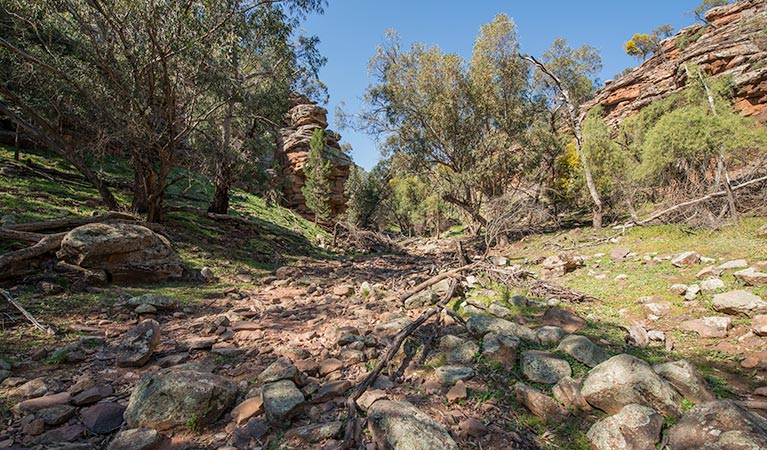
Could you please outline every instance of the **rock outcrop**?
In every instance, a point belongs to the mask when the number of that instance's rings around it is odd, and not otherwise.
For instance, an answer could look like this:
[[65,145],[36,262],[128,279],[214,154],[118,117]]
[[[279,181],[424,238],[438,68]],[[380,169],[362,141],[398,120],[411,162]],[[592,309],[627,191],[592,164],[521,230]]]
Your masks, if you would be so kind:
[[605,86],[592,101],[585,105],[585,111],[599,105],[605,110],[607,122],[615,124],[631,116],[649,104],[681,90],[688,84],[684,66],[698,66],[706,73],[715,77],[730,76],[735,86],[735,107],[747,116],[752,116],[762,123],[767,124],[767,66],[763,63],[767,58],[767,11],[762,0],[744,0],[722,7],[711,9],[706,15],[707,25],[698,24],[682,29],[674,36],[661,43],[662,49],[638,67],[615,80],[606,82]]
[[327,128],[327,110],[303,96],[295,96],[294,105],[285,118],[285,128],[281,128],[281,142],[279,154],[283,184],[284,205],[309,218],[313,217],[312,212],[307,208],[302,191],[305,181],[303,167],[308,159],[310,147],[310,141],[315,129],[324,129],[325,143],[325,153],[333,167],[330,178],[332,188],[330,198],[333,215],[341,214],[345,209],[344,185],[349,175],[352,163],[352,159],[342,150],[339,143],[341,136],[337,133]]

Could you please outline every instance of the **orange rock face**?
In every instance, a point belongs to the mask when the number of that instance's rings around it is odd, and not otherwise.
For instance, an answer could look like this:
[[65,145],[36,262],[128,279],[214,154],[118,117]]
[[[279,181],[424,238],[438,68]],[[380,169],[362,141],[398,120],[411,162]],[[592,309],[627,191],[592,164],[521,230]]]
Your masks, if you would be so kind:
[[735,106],[743,115],[752,116],[762,123],[767,125],[767,10],[763,0],[742,0],[727,6],[711,9],[707,15],[708,25],[695,24],[682,30],[662,43],[662,50],[622,77],[607,82],[594,99],[584,105],[585,111],[601,104],[605,112],[608,123],[616,124],[633,115],[652,102],[682,90],[687,82],[685,67],[698,66],[707,74],[716,78],[728,76],[735,85]]
[[282,168],[284,205],[295,210],[307,218],[313,218],[311,211],[306,207],[305,200],[301,190],[305,182],[303,166],[307,160],[310,147],[310,141],[315,129],[319,128],[325,131],[325,152],[332,164],[331,181],[332,185],[330,199],[334,216],[343,213],[346,207],[346,200],[344,196],[344,186],[350,172],[352,160],[346,153],[341,150],[339,143],[341,136],[337,133],[327,128],[327,110],[303,97],[296,97],[295,105],[285,116],[285,127],[281,129],[280,159]]

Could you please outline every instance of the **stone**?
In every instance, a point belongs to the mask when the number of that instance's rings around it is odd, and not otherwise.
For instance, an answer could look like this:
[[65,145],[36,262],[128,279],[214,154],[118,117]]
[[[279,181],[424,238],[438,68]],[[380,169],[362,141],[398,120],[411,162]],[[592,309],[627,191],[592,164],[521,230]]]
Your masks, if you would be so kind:
[[477,438],[481,438],[487,434],[489,430],[487,426],[477,419],[472,417],[462,420],[459,424],[459,428],[462,434]]
[[743,270],[738,271],[733,274],[736,279],[740,281],[749,286],[763,286],[767,285],[767,273],[759,272],[752,268],[748,268]]
[[43,396],[48,393],[48,389],[45,378],[40,377],[23,383],[8,393],[8,400],[14,402]]
[[372,405],[368,411],[368,428],[378,448],[390,450],[459,450],[458,446],[448,432],[443,426],[408,402],[399,402],[387,400],[379,400]]
[[529,328],[507,320],[488,316],[473,316],[468,319],[466,323],[466,329],[476,337],[479,338],[491,332],[511,335],[530,342],[537,343],[537,338],[534,331]]
[[177,302],[169,297],[158,294],[143,294],[143,295],[132,297],[126,301],[126,305],[133,307],[137,307],[143,305],[149,305],[158,310],[170,310],[176,307]]
[[36,415],[42,419],[46,425],[53,426],[61,425],[74,416],[77,408],[62,403],[61,405],[57,405],[38,411]]
[[476,353],[480,352],[477,344],[470,340],[465,340],[456,336],[450,335],[445,335],[440,340],[440,348],[445,354],[447,362],[451,364],[466,364],[472,361]]
[[465,400],[468,396],[468,394],[466,386],[463,380],[459,380],[454,386],[450,388],[446,395],[447,400],[449,404],[455,403],[460,400]]
[[699,283],[700,287],[702,291],[711,291],[725,288],[725,283],[721,279],[717,278],[707,278]]
[[0,383],[10,376],[11,372],[11,365],[7,362],[1,359],[0,360]]
[[261,396],[259,396],[248,398],[235,407],[230,414],[232,418],[238,425],[242,425],[248,422],[249,419],[263,412],[263,400]]
[[45,424],[44,420],[37,418],[39,419],[34,419],[29,422],[25,423],[22,427],[22,432],[30,436],[37,436],[41,434],[45,431]]
[[154,351],[160,342],[160,327],[158,322],[152,319],[146,319],[127,332],[121,341],[117,351],[116,363],[118,367],[141,367],[150,359]]
[[630,248],[623,246],[619,247],[616,247],[610,250],[610,258],[614,260],[623,260],[627,258],[631,251]]
[[537,417],[545,422],[557,422],[565,420],[570,413],[561,405],[557,401],[538,390],[521,382],[517,382],[513,388],[517,401],[530,411]]
[[699,334],[702,338],[719,338],[728,336],[728,331],[733,325],[732,319],[728,317],[712,316],[698,319],[693,319],[685,321],[680,324],[680,328],[684,330],[692,331]]
[[138,428],[136,429],[128,429],[121,431],[116,435],[107,448],[107,450],[158,450],[162,440],[162,435],[155,430],[150,428]]
[[656,444],[660,441],[661,431],[664,424],[664,418],[653,409],[642,405],[630,404],[622,408],[621,411],[592,425],[587,434],[590,443],[595,450],[651,450],[656,448]]
[[508,308],[498,303],[494,302],[487,308],[488,313],[496,317],[503,318],[511,317],[513,315],[512,311]]
[[735,315],[739,315],[752,316],[760,314],[767,313],[767,303],[758,296],[747,291],[739,290],[718,294],[713,297],[712,304],[713,309],[719,312]]
[[688,301],[694,300],[701,291],[701,289],[699,285],[698,284],[694,284],[689,286],[684,294],[684,299]]
[[756,233],[757,237],[767,237],[767,224],[764,224],[758,229]]
[[548,352],[531,350],[522,352],[520,359],[520,364],[522,373],[527,380],[538,383],[555,384],[561,379],[572,375],[572,371],[568,362],[560,357]]
[[205,266],[200,269],[200,274],[204,281],[209,282],[213,281],[216,277],[213,271],[210,267]]
[[344,366],[343,362],[339,360],[334,358],[330,358],[322,361],[320,361],[318,369],[320,375],[325,376],[340,369]]
[[698,404],[710,401],[716,400],[716,396],[707,384],[703,377],[689,361],[685,360],[657,364],[653,366],[653,370],[669,383],[672,387],[686,399],[693,403]]
[[236,398],[238,390],[236,385],[223,377],[206,372],[177,366],[149,373],[141,378],[134,389],[124,416],[128,427],[150,427],[161,431],[189,425],[189,421],[193,419],[192,428],[200,428],[212,423],[231,407]]
[[214,344],[218,343],[218,337],[214,336],[206,336],[204,337],[193,337],[186,339],[183,343],[187,350],[208,350],[212,348]]
[[566,408],[577,411],[590,411],[592,408],[584,398],[581,393],[581,382],[568,376],[561,379],[557,383],[552,389],[552,393],[555,399],[561,403]]
[[336,285],[338,286],[334,286],[332,291],[334,296],[345,297],[349,296],[354,293],[354,287],[350,285]]
[[561,340],[568,334],[563,328],[556,326],[542,326],[536,330],[536,336],[541,344],[541,345],[546,346],[551,346],[558,345]]
[[723,271],[736,269],[747,268],[748,264],[746,260],[742,259],[735,260],[731,260],[721,264],[716,268]]
[[125,406],[112,402],[102,402],[81,411],[81,420],[86,429],[92,433],[99,434],[108,434],[120,428],[124,419]]
[[312,403],[322,403],[344,395],[348,391],[351,389],[352,385],[350,381],[346,380],[340,380],[327,383],[321,386],[312,399]]
[[303,412],[305,401],[304,395],[291,380],[282,380],[264,385],[262,389],[262,395],[266,417],[270,424],[277,427],[284,427],[288,425],[291,419]]
[[61,405],[65,405],[69,403],[71,396],[68,392],[62,392],[59,393],[26,400],[19,403],[13,408],[24,414],[28,414],[37,411]]
[[714,277],[718,277],[722,274],[723,270],[719,268],[712,266],[707,266],[699,271],[696,275],[696,279],[701,280]]
[[299,374],[298,370],[291,360],[283,356],[271,364],[262,372],[257,376],[257,381],[262,384],[270,383],[282,380],[290,380],[294,382],[299,382]]
[[327,423],[308,425],[289,430],[285,435],[285,439],[298,439],[308,443],[318,443],[332,438],[340,432],[343,422],[339,421],[335,421]]
[[643,308],[646,313],[650,315],[654,315],[659,317],[663,317],[671,312],[671,306],[672,306],[670,302],[659,302],[655,303],[646,303]]
[[488,258],[491,263],[497,266],[507,266],[509,262],[508,258],[504,256],[491,256]]
[[752,324],[752,329],[753,333],[759,336],[763,337],[767,336],[767,315],[757,315],[753,317]]
[[767,448],[767,420],[730,400],[719,400],[700,404],[690,409],[668,433],[669,449],[680,450],[719,449],[725,450],[760,449]]
[[586,321],[575,313],[565,309],[557,308],[551,308],[546,310],[541,320],[544,325],[553,326],[557,326],[569,333],[575,333],[586,325]]
[[388,396],[384,390],[376,389],[368,389],[357,399],[356,403],[359,408],[364,411],[367,411],[372,404],[379,400],[384,399]]
[[439,302],[440,298],[436,293],[431,290],[427,289],[417,293],[407,299],[404,303],[404,307],[407,309],[414,309],[427,307],[435,304]]
[[681,267],[685,266],[694,265],[699,263],[701,258],[697,252],[691,251],[687,251],[677,255],[671,260],[671,264],[677,267]]
[[583,266],[583,259],[573,255],[565,253],[560,253],[560,254],[547,257],[542,263],[542,275],[544,278],[559,277],[564,275],[582,266]]
[[436,368],[434,374],[438,381],[444,386],[451,386],[458,382],[472,378],[475,374],[473,369],[469,367],[447,365]]
[[184,269],[183,262],[167,238],[141,225],[124,223],[92,223],[75,228],[66,234],[61,243],[61,247],[56,256],[86,269],[105,270],[113,282],[145,282],[180,278]]
[[71,403],[77,406],[81,406],[94,403],[107,397],[112,395],[114,391],[111,385],[101,384],[103,385],[98,385],[83,391],[71,398]]
[[85,428],[81,425],[69,425],[56,428],[48,431],[38,438],[38,442],[41,444],[59,444],[67,442],[72,442],[78,439],[85,432]]
[[689,287],[689,286],[685,284],[677,283],[678,284],[674,284],[669,288],[669,292],[673,294],[682,296],[685,295]]
[[588,403],[594,407],[610,414],[617,414],[624,406],[634,403],[650,407],[660,412],[665,416],[676,418],[681,416],[680,399],[678,395],[646,362],[627,354],[620,354],[609,359],[593,368],[583,382],[582,394]]
[[157,312],[157,308],[151,305],[146,304],[142,304],[142,305],[137,306],[134,310],[135,313],[140,314],[154,314]]
[[609,356],[602,348],[595,344],[588,337],[572,334],[564,338],[557,347],[557,350],[565,353],[571,356],[578,361],[591,368],[607,360]]
[[488,333],[483,337],[482,356],[490,360],[498,362],[502,364],[508,370],[512,369],[516,363],[518,349],[521,344],[520,338],[506,334]]

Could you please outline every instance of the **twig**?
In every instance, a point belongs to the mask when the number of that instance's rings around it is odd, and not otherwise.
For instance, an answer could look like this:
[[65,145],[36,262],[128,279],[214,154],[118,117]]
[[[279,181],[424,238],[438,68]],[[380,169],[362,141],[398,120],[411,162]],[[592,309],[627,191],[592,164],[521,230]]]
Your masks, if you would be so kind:
[[10,303],[17,309],[31,322],[33,326],[45,332],[50,335],[55,335],[55,330],[49,327],[47,328],[41,324],[23,307],[17,302],[16,302],[8,291],[0,289],[0,291],[7,301]]
[[437,305],[428,310],[400,331],[389,346],[383,358],[379,360],[376,366],[358,386],[347,399],[346,403],[348,415],[345,421],[345,432],[344,439],[336,448],[336,450],[348,450],[355,444],[355,434],[357,407],[356,402],[359,398],[373,383],[380,373],[396,355],[404,341],[408,337],[425,322],[437,314],[443,309],[447,311],[446,305],[450,300],[455,292],[457,283],[454,279],[447,292]]

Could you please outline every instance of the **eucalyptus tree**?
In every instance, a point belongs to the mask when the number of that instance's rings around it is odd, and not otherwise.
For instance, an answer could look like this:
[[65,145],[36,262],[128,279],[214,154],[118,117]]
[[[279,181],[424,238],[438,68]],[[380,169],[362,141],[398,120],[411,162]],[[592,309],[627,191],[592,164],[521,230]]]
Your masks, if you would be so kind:
[[443,53],[439,48],[417,43],[404,50],[397,34],[391,31],[370,62],[370,70],[378,82],[366,92],[366,109],[361,116],[364,125],[372,132],[383,136],[386,149],[391,153],[408,155],[415,171],[429,176],[444,200],[457,206],[467,214],[477,231],[488,222],[482,213],[483,202],[488,198],[502,193],[509,179],[518,173],[514,160],[513,142],[526,126],[525,107],[528,69],[519,56],[515,26],[508,16],[500,15],[482,28],[475,44],[472,59],[467,63],[459,55]]
[[263,10],[277,10],[288,16],[321,9],[323,0],[230,0],[214,1],[192,0],[147,0],[125,1],[86,0],[2,0],[2,32],[0,43],[4,65],[9,77],[4,77],[0,89],[1,100],[39,128],[48,139],[67,142],[70,137],[78,138],[90,152],[115,152],[129,156],[133,170],[133,209],[146,214],[149,221],[160,221],[166,189],[175,181],[169,175],[182,156],[191,152],[195,133],[216,114],[230,115],[233,96],[210,95],[221,86],[221,76],[211,76],[212,63],[217,52],[224,53],[246,33],[237,33],[237,27],[259,27],[261,22],[249,19]]

